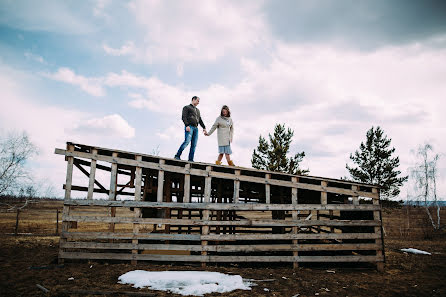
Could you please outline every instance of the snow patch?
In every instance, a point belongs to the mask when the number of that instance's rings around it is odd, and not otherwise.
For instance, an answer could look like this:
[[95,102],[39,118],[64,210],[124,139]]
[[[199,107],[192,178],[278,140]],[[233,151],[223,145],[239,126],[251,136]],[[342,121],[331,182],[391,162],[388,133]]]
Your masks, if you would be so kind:
[[409,253],[417,254],[430,255],[431,255],[431,253],[424,251],[412,248],[404,248],[406,249],[401,249],[401,251]]
[[180,294],[185,296],[189,295],[202,296],[211,292],[224,293],[239,289],[244,290],[251,290],[251,283],[244,281],[240,275],[229,275],[217,272],[197,271],[154,271],[134,270],[121,275],[118,279],[118,283],[125,284],[130,284],[137,288],[148,287],[153,290],[160,290]]

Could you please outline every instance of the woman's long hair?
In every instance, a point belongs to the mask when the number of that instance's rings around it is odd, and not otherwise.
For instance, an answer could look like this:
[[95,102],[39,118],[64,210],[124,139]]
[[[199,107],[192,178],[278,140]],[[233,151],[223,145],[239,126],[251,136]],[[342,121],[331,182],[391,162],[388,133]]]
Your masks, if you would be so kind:
[[228,106],[227,105],[223,105],[223,107],[221,109],[221,116],[225,116],[223,114],[223,110],[226,110],[227,112],[227,117],[230,117],[231,113]]

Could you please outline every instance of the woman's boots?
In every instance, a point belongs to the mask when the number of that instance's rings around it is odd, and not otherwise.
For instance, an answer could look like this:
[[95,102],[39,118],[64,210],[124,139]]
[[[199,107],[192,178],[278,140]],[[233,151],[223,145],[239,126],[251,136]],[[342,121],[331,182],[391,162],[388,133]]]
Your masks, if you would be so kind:
[[[235,166],[232,160],[230,160],[229,162],[228,160],[228,165],[231,166]],[[222,162],[217,160],[215,163],[217,165],[222,165]]]

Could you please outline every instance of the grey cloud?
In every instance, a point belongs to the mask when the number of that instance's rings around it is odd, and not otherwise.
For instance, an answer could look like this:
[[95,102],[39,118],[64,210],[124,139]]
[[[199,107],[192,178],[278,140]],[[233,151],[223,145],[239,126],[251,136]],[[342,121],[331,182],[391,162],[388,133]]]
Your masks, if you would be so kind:
[[323,113],[327,118],[325,119],[334,120],[338,119],[341,121],[351,121],[355,122],[360,121],[364,121],[373,120],[374,116],[367,107],[363,106],[359,102],[352,99],[332,106],[327,106],[327,110]]
[[292,154],[299,153],[303,151],[305,152],[305,159],[324,158],[330,157],[334,157],[335,153],[331,151],[329,147],[323,147],[318,139],[300,139],[296,138],[296,133],[294,139],[293,137],[293,142],[290,149]]
[[[280,38],[287,41],[300,42],[327,42],[340,43],[366,50],[371,50],[388,44],[401,44],[424,40],[437,36],[446,34],[446,1],[440,0],[388,0],[354,1],[319,0],[305,1],[285,0],[283,1],[270,1],[266,6],[267,16],[273,31]],[[446,46],[443,41],[439,46]]]

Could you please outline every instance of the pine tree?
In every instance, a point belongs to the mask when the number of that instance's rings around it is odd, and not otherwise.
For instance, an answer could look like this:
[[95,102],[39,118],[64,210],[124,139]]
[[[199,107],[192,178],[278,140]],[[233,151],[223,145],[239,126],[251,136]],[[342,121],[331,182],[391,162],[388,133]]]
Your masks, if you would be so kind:
[[366,136],[367,138],[365,143],[361,142],[359,150],[356,150],[354,154],[350,154],[350,158],[358,167],[354,168],[346,164],[346,167],[350,174],[353,180],[371,184],[376,184],[381,186],[381,196],[385,198],[391,198],[397,196],[400,192],[400,187],[408,180],[408,176],[398,177],[401,173],[401,171],[397,170],[399,163],[399,157],[392,157],[395,151],[395,147],[390,147],[391,139],[388,139],[383,130],[379,126],[375,129],[373,126],[369,131],[368,129]]
[[269,142],[263,137],[259,135],[259,143],[257,149],[254,149],[251,161],[253,168],[271,171],[275,171],[299,175],[308,174],[309,170],[303,170],[299,168],[299,164],[305,156],[305,152],[298,153],[289,158],[287,157],[294,132],[291,128],[286,129],[284,124],[276,124],[274,131],[274,135],[269,134]]

